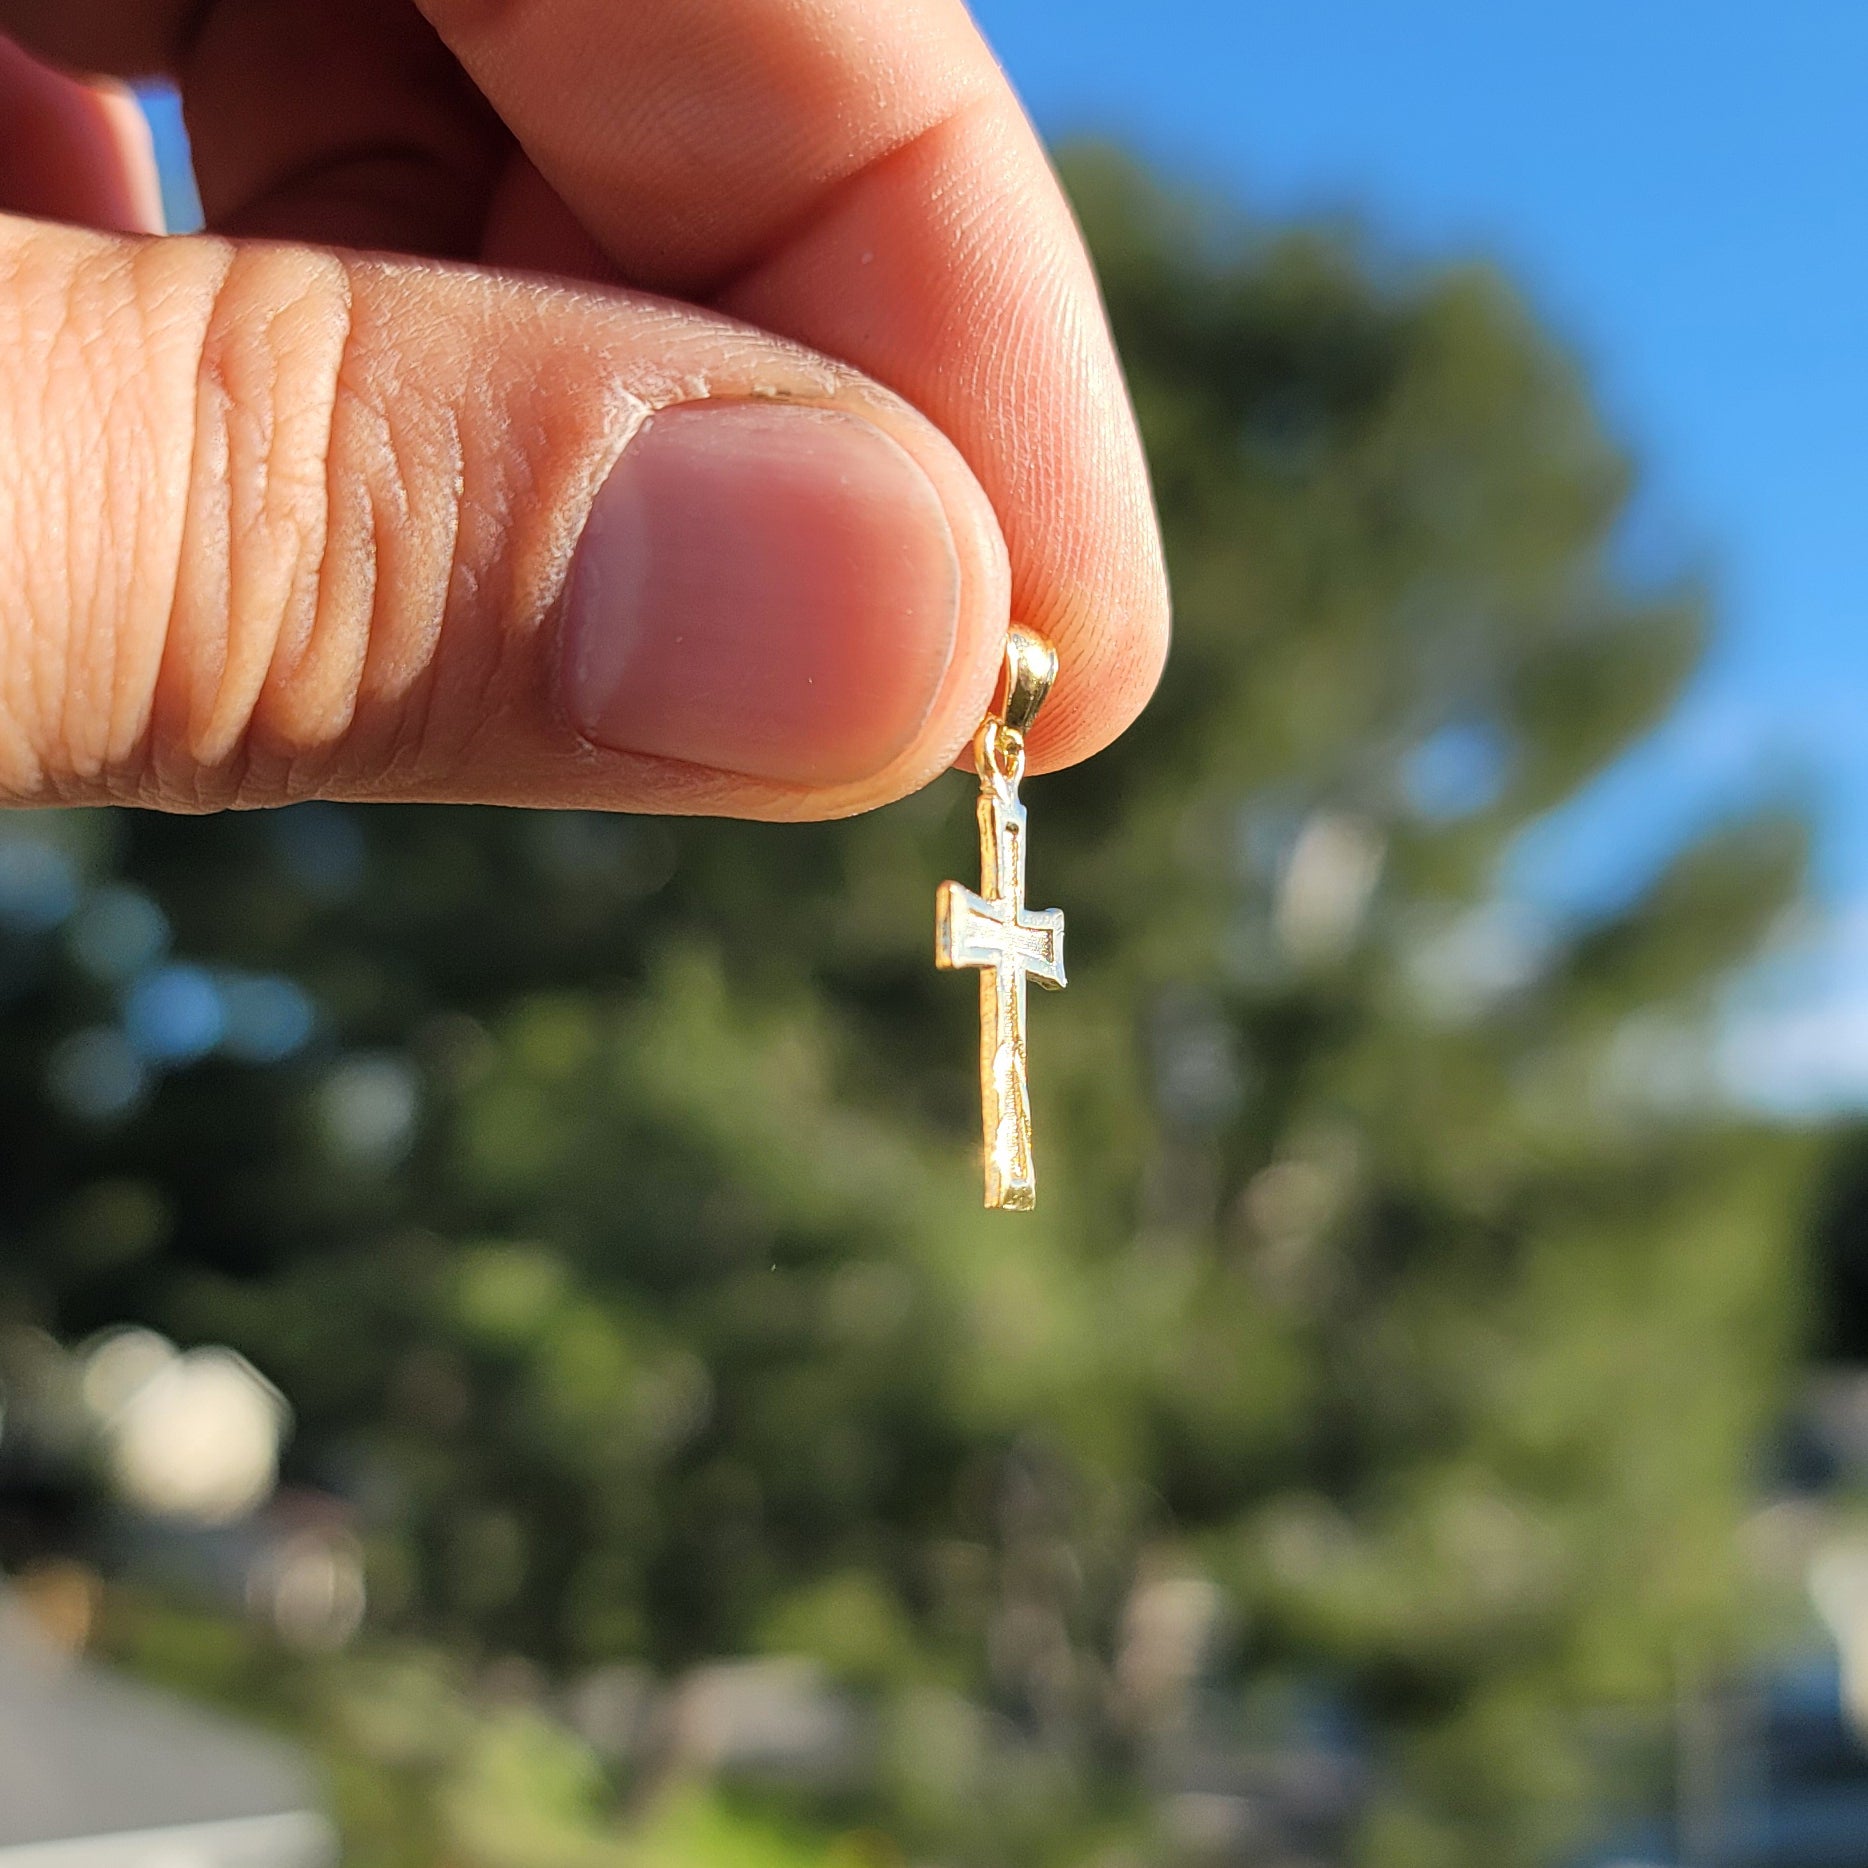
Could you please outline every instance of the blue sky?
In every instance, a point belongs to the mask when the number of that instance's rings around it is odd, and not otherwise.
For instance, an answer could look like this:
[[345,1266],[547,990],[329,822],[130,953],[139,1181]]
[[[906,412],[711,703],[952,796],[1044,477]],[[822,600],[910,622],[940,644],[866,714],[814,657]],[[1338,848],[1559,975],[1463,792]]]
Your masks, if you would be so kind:
[[1589,365],[1613,424],[1645,468],[1637,530],[1648,555],[1709,570],[1719,595],[1720,633],[1712,658],[1674,720],[1587,797],[1529,839],[1511,885],[1535,898],[1586,905],[1624,890],[1694,825],[1764,791],[1794,789],[1816,801],[1820,917],[1749,1002],[1735,1045],[1749,1089],[1783,1106],[1868,1098],[1868,260],[1868,5],[1862,1],[1574,0],[1542,5],[1480,0],[977,0],[979,19],[1046,135],[1113,134],[1189,182],[1220,188],[1263,216],[1349,209],[1400,255],[1494,254]]

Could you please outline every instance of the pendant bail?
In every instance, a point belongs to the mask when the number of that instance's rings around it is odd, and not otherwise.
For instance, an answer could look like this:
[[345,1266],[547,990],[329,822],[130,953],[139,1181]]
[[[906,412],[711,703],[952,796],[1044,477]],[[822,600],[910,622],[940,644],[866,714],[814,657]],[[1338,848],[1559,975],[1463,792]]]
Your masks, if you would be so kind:
[[1047,639],[1023,625],[1013,623],[1007,635],[1003,697],[996,715],[1006,728],[1022,737],[1028,732],[1056,678],[1059,665],[1057,651]]

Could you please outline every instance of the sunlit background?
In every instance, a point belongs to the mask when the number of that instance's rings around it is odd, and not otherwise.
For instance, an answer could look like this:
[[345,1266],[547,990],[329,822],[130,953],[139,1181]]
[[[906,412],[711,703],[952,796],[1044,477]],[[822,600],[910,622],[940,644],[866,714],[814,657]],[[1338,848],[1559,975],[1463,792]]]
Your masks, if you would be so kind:
[[[980,18],[1063,165],[1101,263],[1161,493],[1181,622],[1162,698],[1124,747],[1040,788],[1035,887],[1072,917],[1071,994],[1033,1009],[1047,1202],[1029,1224],[974,1212],[967,993],[925,968],[932,887],[971,850],[963,781],[853,826],[781,829],[318,806],[214,824],[74,813],[0,827],[0,1868],[328,1862],[594,1868],[1868,1868],[1868,783],[1868,325],[1868,14],[1854,6],[1202,5],[986,0]],[[175,103],[150,95],[176,227],[195,216]]]

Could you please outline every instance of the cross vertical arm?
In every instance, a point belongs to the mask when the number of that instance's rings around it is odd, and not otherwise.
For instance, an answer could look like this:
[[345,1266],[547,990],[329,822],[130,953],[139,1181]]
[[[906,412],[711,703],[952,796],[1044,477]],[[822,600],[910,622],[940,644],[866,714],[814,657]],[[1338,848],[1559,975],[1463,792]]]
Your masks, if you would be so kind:
[[1063,917],[1058,910],[1028,910],[1025,903],[1026,811],[1017,793],[1024,766],[1022,733],[1055,672],[1055,655],[1028,632],[1015,629],[1009,649],[1004,717],[989,716],[977,737],[975,750],[981,788],[976,811],[981,849],[981,890],[978,894],[952,881],[941,884],[937,897],[936,960],[939,967],[979,969],[981,1024],[980,1077],[986,1206],[1024,1211],[1036,1203],[1027,1072],[1026,1011],[1028,977],[1054,989],[1064,986]]

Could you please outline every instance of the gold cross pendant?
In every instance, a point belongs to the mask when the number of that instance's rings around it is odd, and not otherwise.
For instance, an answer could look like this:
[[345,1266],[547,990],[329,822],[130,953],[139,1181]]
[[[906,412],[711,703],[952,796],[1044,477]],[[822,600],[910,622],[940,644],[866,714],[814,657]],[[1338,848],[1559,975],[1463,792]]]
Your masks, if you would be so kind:
[[1064,919],[1059,910],[1029,910],[1025,903],[1026,812],[1017,793],[1025,768],[1025,736],[1056,676],[1058,663],[1053,645],[1035,633],[1015,624],[1008,635],[1003,699],[997,711],[987,716],[974,740],[975,762],[981,785],[977,806],[983,887],[979,895],[955,882],[942,882],[937,895],[936,964],[942,969],[980,968],[981,1034],[980,1073],[986,1207],[1029,1211],[1035,1203],[1025,1024],[1027,978],[1054,990],[1066,985],[1063,951]]

